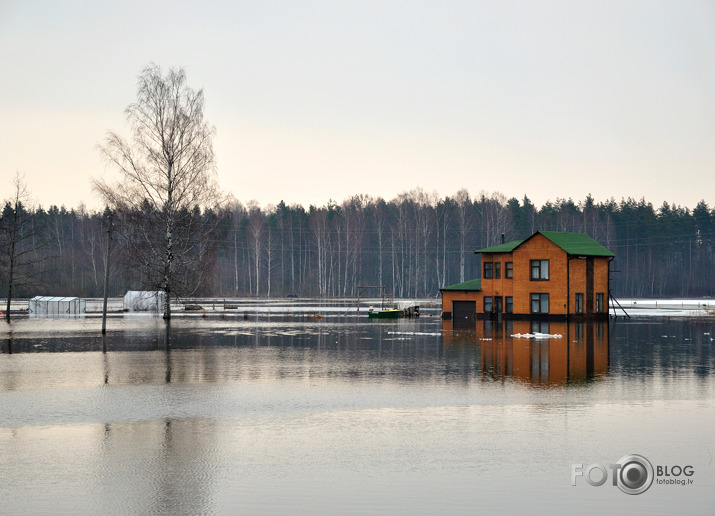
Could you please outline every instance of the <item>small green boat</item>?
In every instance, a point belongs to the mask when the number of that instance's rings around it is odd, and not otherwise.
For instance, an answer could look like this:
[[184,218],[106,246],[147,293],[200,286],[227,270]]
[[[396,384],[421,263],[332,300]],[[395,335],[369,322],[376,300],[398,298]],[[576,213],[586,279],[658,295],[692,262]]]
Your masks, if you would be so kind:
[[403,310],[397,309],[387,309],[383,310],[371,310],[367,313],[369,318],[387,319],[392,319],[403,318],[404,314]]

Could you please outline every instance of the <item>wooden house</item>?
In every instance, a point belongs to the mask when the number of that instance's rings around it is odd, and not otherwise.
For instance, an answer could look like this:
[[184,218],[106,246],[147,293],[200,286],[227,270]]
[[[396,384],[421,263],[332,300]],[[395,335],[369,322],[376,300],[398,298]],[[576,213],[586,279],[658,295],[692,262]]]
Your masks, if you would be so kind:
[[526,239],[504,243],[500,245],[475,251],[481,255],[481,278],[441,288],[443,318],[466,322],[487,318],[501,317],[505,319],[531,319],[608,318],[609,264],[616,255],[585,234],[544,231],[538,231]]

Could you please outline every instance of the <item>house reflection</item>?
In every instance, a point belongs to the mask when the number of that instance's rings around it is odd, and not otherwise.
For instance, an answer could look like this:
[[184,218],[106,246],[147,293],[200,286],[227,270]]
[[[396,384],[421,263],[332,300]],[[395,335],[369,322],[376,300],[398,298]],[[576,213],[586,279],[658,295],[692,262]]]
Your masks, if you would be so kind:
[[[609,326],[607,321],[584,321],[572,322],[528,320],[520,321],[513,320],[507,321],[481,320],[468,326],[452,327],[452,321],[446,319],[443,323],[443,340],[445,348],[471,346],[479,346],[481,353],[481,370],[484,377],[509,378],[536,385],[557,385],[590,380],[609,374]],[[549,337],[529,338],[522,335],[537,333],[552,335]]]

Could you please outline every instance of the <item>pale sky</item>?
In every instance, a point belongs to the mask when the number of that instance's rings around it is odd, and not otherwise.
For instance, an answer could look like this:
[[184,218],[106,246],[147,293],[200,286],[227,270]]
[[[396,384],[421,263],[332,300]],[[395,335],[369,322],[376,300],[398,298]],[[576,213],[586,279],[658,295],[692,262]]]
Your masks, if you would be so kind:
[[120,2],[0,0],[0,198],[9,197],[11,180],[19,170],[39,204],[99,207],[90,187],[90,177],[101,177],[106,169],[96,148],[110,129],[128,136],[123,110],[136,98],[137,75],[151,61],[164,68],[184,67],[191,87],[205,89],[206,119],[216,127],[215,149],[220,184],[242,202],[323,204],[360,193],[389,198],[417,187],[448,196],[465,187],[473,194],[498,191],[521,199],[526,193],[537,206],[558,197],[582,200],[590,192],[597,201],[643,196],[657,207],[665,201],[693,208],[700,199],[715,206],[715,2],[709,1],[420,1],[174,1],[124,0]]

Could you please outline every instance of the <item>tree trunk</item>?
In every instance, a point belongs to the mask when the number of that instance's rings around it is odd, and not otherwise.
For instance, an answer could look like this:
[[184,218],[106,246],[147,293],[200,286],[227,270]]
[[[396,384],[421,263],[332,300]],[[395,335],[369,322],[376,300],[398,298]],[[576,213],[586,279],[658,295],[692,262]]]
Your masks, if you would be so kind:
[[163,319],[167,321],[171,319],[170,301],[171,291],[171,266],[173,257],[172,254],[172,234],[170,222],[167,222],[167,240],[166,255],[164,277],[164,290],[165,294]]
[[[10,322],[10,316],[11,302],[13,294],[13,283],[14,265],[14,261],[12,258],[10,262],[9,275],[8,291],[7,302],[7,307],[5,316],[8,323]],[[11,247],[12,257],[14,254],[15,242],[11,242]]]

